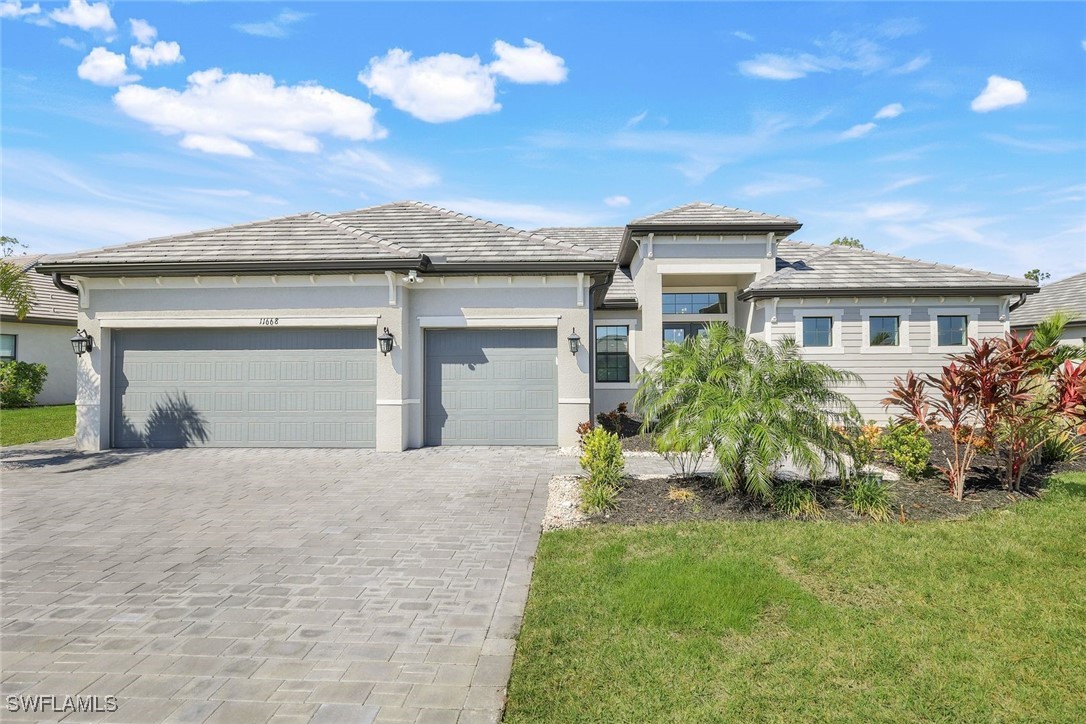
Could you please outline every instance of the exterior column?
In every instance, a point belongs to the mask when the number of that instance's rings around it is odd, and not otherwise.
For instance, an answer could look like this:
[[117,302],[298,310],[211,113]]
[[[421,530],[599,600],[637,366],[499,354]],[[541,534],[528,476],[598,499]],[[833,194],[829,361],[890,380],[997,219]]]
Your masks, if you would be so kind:
[[390,293],[389,305],[382,309],[376,332],[379,336],[386,326],[394,338],[393,349],[387,356],[382,354],[378,346],[376,358],[376,450],[384,452],[398,452],[408,448],[408,424],[411,402],[408,396],[408,361],[412,353],[408,330],[409,287],[401,285],[397,279],[394,295]]

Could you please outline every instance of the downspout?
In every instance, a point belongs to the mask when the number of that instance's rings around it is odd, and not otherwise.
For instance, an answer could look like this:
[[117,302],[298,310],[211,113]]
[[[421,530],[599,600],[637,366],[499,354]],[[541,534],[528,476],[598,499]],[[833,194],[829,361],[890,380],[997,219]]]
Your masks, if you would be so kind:
[[1008,311],[1012,312],[1024,304],[1027,299],[1027,293],[1020,293],[1018,301],[1011,304],[1009,307]]
[[588,290],[589,322],[588,337],[589,343],[585,346],[589,349],[588,374],[590,379],[589,390],[590,407],[589,414],[589,421],[594,421],[595,385],[593,370],[593,362],[595,335],[594,330],[594,320],[595,302],[594,293],[599,289],[608,286],[612,283],[615,272],[611,270],[602,282],[591,285]]
[[63,281],[60,273],[53,273],[52,276],[53,283],[56,288],[74,295],[79,296],[79,292],[78,288]]

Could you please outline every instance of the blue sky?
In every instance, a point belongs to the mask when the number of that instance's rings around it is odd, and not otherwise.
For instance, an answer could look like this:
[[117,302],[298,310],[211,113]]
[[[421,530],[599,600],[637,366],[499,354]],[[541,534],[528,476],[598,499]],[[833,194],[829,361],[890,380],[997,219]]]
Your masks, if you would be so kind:
[[453,4],[44,2],[2,0],[3,231],[42,252],[76,249],[311,210],[331,212],[411,197],[518,226],[614,224],[696,199],[794,216],[805,224],[795,238],[823,244],[840,235],[858,236],[870,249],[1016,274],[1037,266],[1058,278],[1086,270],[1086,3],[845,4]]

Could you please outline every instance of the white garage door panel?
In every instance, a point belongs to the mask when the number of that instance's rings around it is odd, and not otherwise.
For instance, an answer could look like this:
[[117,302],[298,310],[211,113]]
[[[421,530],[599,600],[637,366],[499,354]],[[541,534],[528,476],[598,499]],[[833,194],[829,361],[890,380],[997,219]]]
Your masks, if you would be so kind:
[[113,445],[117,447],[172,447],[195,446],[252,447],[374,447],[376,429],[375,383],[376,341],[374,329],[203,329],[119,330],[113,333]]
[[430,445],[555,445],[557,441],[557,332],[553,329],[458,329],[454,330],[431,330],[426,333],[426,356],[425,413],[426,443]]

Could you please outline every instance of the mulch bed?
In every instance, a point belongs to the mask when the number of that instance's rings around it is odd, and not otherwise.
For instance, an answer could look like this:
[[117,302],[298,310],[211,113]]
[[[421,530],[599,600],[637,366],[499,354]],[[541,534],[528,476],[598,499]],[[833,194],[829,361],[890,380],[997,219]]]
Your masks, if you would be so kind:
[[[628,479],[620,495],[617,509],[591,518],[592,522],[628,525],[717,520],[745,521],[778,519],[784,517],[762,502],[743,493],[729,494],[719,487],[710,475],[681,480],[675,477],[642,477]],[[1024,479],[1021,493],[1010,493],[1001,487],[1001,469],[998,459],[989,452],[977,455],[967,483],[964,500],[959,502],[953,498],[940,474],[933,469],[930,476],[918,481],[902,479],[891,483],[895,499],[894,519],[921,521],[962,518],[978,511],[1005,508],[1019,501],[1043,494],[1044,480],[1055,472],[1086,471],[1086,458],[1046,468],[1033,469]],[[817,492],[827,520],[843,522],[863,522],[871,519],[856,514],[839,499],[835,485],[829,481]],[[935,433],[929,437],[933,445],[932,461],[942,461],[944,452],[949,450],[950,441],[948,433]],[[678,501],[669,499],[670,488],[683,488],[694,492],[694,500]],[[877,464],[893,470],[888,460],[882,458]],[[623,449],[634,449],[628,443],[635,438],[624,438]],[[647,449],[651,449],[651,441],[638,440]]]

